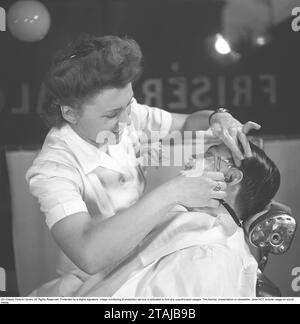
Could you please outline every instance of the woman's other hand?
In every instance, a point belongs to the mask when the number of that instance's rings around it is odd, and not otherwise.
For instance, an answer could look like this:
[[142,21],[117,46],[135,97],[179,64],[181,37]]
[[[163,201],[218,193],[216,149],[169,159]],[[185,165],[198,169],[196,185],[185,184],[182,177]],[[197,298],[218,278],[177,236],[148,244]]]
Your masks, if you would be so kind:
[[[252,156],[252,154],[249,142],[247,138],[247,134],[252,130],[258,130],[262,127],[258,124],[250,121],[243,125],[237,120],[229,113],[217,113],[212,116],[211,121],[211,128],[214,135],[221,139],[228,148],[232,151],[235,162],[238,167],[244,158],[248,158]],[[239,147],[239,143],[241,144],[244,154],[241,151]]]
[[226,185],[223,173],[217,172],[207,172],[200,176],[193,176],[189,177],[182,175],[179,176],[169,182],[170,189],[174,195],[174,199],[176,203],[190,208],[203,207],[207,207],[216,208],[220,205],[218,199],[226,199]]

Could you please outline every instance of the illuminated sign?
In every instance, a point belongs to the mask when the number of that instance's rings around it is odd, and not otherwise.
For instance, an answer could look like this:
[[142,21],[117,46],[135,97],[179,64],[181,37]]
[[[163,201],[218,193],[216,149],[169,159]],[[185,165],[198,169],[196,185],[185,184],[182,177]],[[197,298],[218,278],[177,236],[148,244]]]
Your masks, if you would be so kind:
[[6,31],[6,12],[4,8],[0,7],[0,31],[2,32]]

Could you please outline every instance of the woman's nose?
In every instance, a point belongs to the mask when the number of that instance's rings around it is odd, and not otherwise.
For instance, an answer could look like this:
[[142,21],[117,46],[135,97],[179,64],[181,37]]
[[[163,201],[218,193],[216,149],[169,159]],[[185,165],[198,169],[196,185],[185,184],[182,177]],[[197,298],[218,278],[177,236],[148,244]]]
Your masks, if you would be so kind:
[[131,124],[131,119],[130,117],[131,109],[129,108],[126,109],[125,108],[120,117],[120,122],[129,125]]

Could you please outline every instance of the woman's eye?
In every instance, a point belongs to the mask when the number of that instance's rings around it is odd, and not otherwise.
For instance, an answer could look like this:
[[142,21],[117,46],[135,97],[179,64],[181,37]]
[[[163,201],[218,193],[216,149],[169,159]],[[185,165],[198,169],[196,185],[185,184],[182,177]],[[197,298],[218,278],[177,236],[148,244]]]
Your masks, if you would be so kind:
[[107,118],[112,119],[118,116],[116,115],[110,115],[112,116],[107,116]]
[[111,119],[115,118],[120,114],[118,113],[113,113],[115,114],[105,116],[106,118]]

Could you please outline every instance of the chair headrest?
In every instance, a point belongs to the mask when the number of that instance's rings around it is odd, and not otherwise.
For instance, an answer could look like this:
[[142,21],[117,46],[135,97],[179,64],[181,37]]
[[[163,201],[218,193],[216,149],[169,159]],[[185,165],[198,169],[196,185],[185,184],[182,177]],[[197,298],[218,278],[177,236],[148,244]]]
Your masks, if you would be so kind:
[[297,223],[295,219],[292,215],[291,209],[287,206],[278,202],[272,201],[266,208],[265,210],[249,218],[244,224],[245,231],[248,233],[248,237],[251,244],[258,248],[265,249],[268,253],[277,254],[283,254],[290,248],[295,235],[297,227]]

